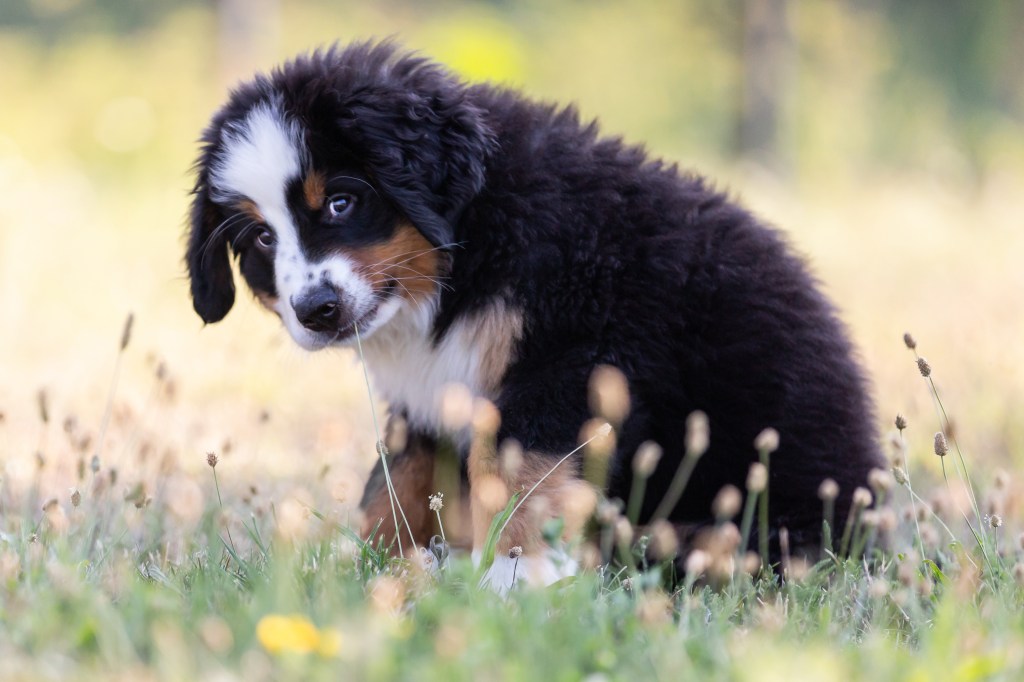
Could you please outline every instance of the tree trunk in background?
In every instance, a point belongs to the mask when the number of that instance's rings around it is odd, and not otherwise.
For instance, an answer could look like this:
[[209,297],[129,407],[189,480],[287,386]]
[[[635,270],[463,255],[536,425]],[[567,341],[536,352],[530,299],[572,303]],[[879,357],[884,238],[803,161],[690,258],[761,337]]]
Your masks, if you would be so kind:
[[789,0],[743,0],[741,63],[741,87],[736,147],[737,156],[754,161],[775,172],[786,173],[787,160],[782,151],[780,131],[791,80],[791,65],[794,49],[793,38],[789,23]]
[[239,80],[251,76],[256,70],[269,68],[278,57],[279,37],[279,0],[216,0],[218,28],[220,78],[223,85],[229,87],[236,85]]

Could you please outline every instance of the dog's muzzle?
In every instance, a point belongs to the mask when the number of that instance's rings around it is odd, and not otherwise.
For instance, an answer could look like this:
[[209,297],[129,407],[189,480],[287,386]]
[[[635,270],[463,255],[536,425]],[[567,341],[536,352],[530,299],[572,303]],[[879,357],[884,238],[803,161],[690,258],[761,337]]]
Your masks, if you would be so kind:
[[303,327],[312,332],[337,332],[341,327],[350,324],[353,318],[353,312],[338,293],[334,287],[326,283],[322,283],[304,291],[300,295],[292,297],[290,301],[299,322]]

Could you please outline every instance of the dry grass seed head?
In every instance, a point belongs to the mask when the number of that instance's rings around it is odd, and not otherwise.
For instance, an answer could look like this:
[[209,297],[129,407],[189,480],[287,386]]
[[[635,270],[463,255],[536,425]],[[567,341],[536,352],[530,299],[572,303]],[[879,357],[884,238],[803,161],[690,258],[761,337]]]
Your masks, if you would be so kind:
[[662,455],[662,448],[656,443],[652,441],[644,441],[638,448],[634,456],[632,464],[633,472],[638,476],[645,478],[651,477]]
[[769,454],[774,452],[778,449],[780,440],[778,431],[773,428],[769,427],[762,430],[755,439],[754,444],[755,449],[759,452]]
[[519,441],[513,438],[508,438],[501,442],[498,454],[502,469],[502,472],[506,480],[516,480],[518,476],[524,461],[524,451]]
[[494,438],[500,428],[501,420],[500,412],[496,406],[489,400],[480,397],[473,399],[471,424],[476,435],[490,438]]
[[934,434],[934,444],[933,448],[936,455],[943,458],[948,452],[948,443],[945,435],[941,431]]
[[916,361],[917,366],[921,375],[926,378],[930,377],[932,370],[930,365],[925,358],[919,357]]
[[867,489],[863,487],[857,487],[854,492],[852,500],[854,506],[863,509],[870,506],[873,500],[872,493]]
[[818,498],[826,502],[835,500],[839,493],[839,488],[838,484],[834,479],[826,478],[821,483],[818,488]]
[[750,465],[746,482],[746,487],[749,492],[758,493],[764,491],[767,485],[768,477],[768,471],[764,464],[756,462]]
[[708,416],[703,412],[698,410],[693,412],[687,417],[686,424],[686,433],[685,442],[687,455],[694,457],[698,457],[704,454],[708,450],[710,439],[710,430]]
[[614,424],[621,424],[629,414],[630,408],[630,398],[627,379],[619,369],[610,365],[599,365],[592,372],[589,383],[589,405],[591,413]]
[[869,473],[868,478],[868,482],[871,489],[875,492],[876,496],[880,497],[891,491],[894,481],[894,477],[889,472],[879,468],[873,468]]
[[689,578],[696,578],[703,574],[708,568],[711,562],[711,557],[706,551],[699,549],[694,549],[689,554],[685,562],[685,572]]
[[738,488],[728,483],[717,493],[712,503],[712,509],[715,519],[720,522],[732,519],[739,513],[742,502],[742,493]]
[[650,528],[650,540],[649,549],[652,555],[656,560],[661,561],[670,559],[677,555],[679,548],[679,543],[676,531],[672,524],[662,519],[658,519]]
[[440,394],[440,416],[442,425],[447,431],[456,432],[470,426],[473,416],[473,395],[469,388],[464,384],[456,382],[447,384],[442,387]]
[[908,349],[912,350],[916,349],[917,345],[916,341],[912,335],[908,332],[903,334],[903,340],[905,344]]

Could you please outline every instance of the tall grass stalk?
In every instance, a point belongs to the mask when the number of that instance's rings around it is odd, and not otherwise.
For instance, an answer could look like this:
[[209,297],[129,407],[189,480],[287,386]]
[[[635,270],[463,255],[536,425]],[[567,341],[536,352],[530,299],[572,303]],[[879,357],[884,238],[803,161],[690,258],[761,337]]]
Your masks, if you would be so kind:
[[[978,526],[977,531],[966,515],[961,511],[970,530],[987,561],[989,561],[985,540],[984,522],[963,453],[951,428],[951,424],[931,373],[931,367],[917,351],[916,343],[912,344],[907,343],[908,347],[914,355],[918,368],[927,385],[935,407],[941,432],[948,434],[952,441],[957,454],[957,460],[954,464],[954,468],[967,490]],[[948,481],[943,461],[943,476],[948,487]]]
[[401,538],[401,528],[398,522],[399,512],[409,535],[411,548],[415,548],[415,540],[409,523],[399,501],[391,479],[387,458],[387,448],[382,439],[378,421],[367,369],[359,332],[358,325],[353,322],[353,327],[357,344],[357,348],[362,366],[376,439],[376,449],[381,461],[391,506],[395,531],[395,537],[398,544],[400,557],[404,558],[404,550]]
[[94,456],[101,457],[104,443],[112,413],[114,397],[118,383],[121,366],[126,347],[129,343],[134,319],[134,315],[130,312],[126,318],[123,328],[110,386],[108,390],[107,398]]

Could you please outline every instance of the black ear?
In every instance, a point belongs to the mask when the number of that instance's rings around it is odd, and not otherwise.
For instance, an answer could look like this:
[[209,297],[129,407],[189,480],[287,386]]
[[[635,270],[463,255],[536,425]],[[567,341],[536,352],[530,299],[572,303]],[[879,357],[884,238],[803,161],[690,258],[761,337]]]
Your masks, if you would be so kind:
[[[452,245],[454,228],[466,206],[481,190],[485,182],[486,161],[496,144],[482,111],[472,103],[463,84],[440,67],[418,57],[404,56],[377,74],[377,81],[339,102],[343,112],[338,122],[349,139],[356,143],[380,186],[434,246]],[[390,54],[391,46],[379,46],[374,50]]]
[[218,229],[222,224],[221,213],[210,199],[206,184],[201,180],[196,187],[190,213],[190,228],[186,258],[186,264],[189,272],[194,309],[206,324],[222,320],[233,305],[235,290],[229,259],[228,245],[225,232]]

